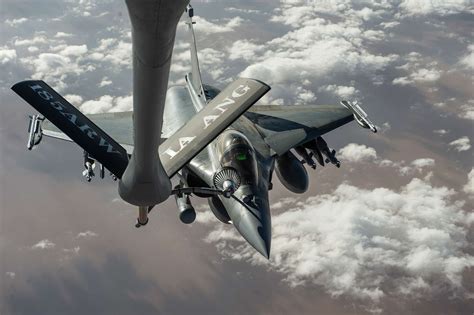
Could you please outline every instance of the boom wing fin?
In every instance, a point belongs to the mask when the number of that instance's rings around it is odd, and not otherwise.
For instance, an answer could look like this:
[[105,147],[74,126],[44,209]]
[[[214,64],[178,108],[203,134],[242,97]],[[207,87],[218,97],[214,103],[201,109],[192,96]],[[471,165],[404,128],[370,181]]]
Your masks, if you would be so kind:
[[194,15],[194,10],[191,5],[188,5],[186,9],[187,16],[186,19],[187,19],[186,23],[188,27],[190,35],[190,46],[191,62],[192,70],[191,75],[187,74],[195,91],[198,97],[204,97],[204,91],[202,83],[200,70],[197,52],[197,49],[195,36],[193,26],[195,23],[192,19]]
[[118,143],[106,133],[43,81],[39,80],[37,81],[30,80],[17,83],[11,88],[15,92],[45,117],[68,137],[91,155],[117,177],[121,177],[128,163],[128,156],[126,150]]
[[223,130],[229,126],[251,106],[270,90],[269,86],[257,80],[251,79],[240,78],[229,85],[199,112],[185,125],[163,143],[159,148],[159,153],[162,165],[170,178],[219,135]]

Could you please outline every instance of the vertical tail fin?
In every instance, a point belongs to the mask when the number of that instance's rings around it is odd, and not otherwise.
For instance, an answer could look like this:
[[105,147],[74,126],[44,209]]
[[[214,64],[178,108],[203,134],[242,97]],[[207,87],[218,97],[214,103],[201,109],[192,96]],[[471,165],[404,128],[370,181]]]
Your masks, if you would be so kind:
[[205,98],[202,84],[198,58],[197,51],[196,42],[194,33],[193,24],[195,24],[192,19],[194,12],[192,6],[188,5],[186,9],[187,15],[187,19],[186,23],[188,27],[190,34],[190,44],[191,62],[192,68],[191,73],[187,75],[187,78],[194,90],[196,94],[196,96]]

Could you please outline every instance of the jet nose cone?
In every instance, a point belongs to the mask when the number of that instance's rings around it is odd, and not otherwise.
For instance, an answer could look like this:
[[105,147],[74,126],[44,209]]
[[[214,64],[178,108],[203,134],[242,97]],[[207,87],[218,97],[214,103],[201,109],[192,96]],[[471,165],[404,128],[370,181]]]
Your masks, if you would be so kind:
[[270,223],[265,220],[261,220],[256,216],[252,213],[261,209],[257,209],[248,207],[242,207],[240,219],[238,223],[233,220],[234,224],[236,228],[239,232],[247,241],[254,248],[265,257],[268,259],[270,254],[271,238],[271,232]]
[[263,202],[259,199],[246,203],[232,198],[232,205],[228,208],[228,212],[236,229],[244,237],[247,242],[266,258],[269,259],[271,243],[271,220],[268,202]]

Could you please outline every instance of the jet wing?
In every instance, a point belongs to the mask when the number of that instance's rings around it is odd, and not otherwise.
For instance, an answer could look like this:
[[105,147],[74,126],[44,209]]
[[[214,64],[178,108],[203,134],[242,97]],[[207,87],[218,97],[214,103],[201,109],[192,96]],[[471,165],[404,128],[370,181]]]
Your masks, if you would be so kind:
[[76,143],[103,165],[120,179],[128,163],[128,156],[125,149],[105,132],[60,95],[46,83],[40,80],[35,81],[30,80],[20,82],[14,85],[12,89],[27,102],[62,131],[65,135]]
[[[84,115],[43,81],[21,81],[11,88],[50,121],[43,121],[42,127],[44,135],[64,140],[75,142],[100,162],[120,179],[128,162],[128,156],[133,150],[133,137],[130,125],[132,112]],[[162,143],[159,148],[160,158],[167,174],[171,177],[186,164],[266,93],[270,90],[269,86],[257,80],[240,78],[229,85],[173,135]]]
[[257,105],[244,114],[244,115],[255,124],[269,146],[278,156],[296,146],[302,144],[339,127],[353,120],[354,119],[353,112],[341,105],[297,105],[291,106],[269,105]]
[[[123,147],[126,149],[128,154],[131,154],[133,150],[133,140],[132,119],[133,111],[127,112],[118,112],[110,113],[88,114],[86,115],[89,119],[103,130]],[[48,120],[44,120],[41,125],[43,135],[72,142],[72,140],[58,128]]]
[[246,111],[265,94],[270,90],[269,86],[258,80],[244,78],[240,78],[230,84],[220,93],[213,99],[185,125],[160,145],[159,150],[160,159],[167,174],[171,177],[192,159],[240,116]]

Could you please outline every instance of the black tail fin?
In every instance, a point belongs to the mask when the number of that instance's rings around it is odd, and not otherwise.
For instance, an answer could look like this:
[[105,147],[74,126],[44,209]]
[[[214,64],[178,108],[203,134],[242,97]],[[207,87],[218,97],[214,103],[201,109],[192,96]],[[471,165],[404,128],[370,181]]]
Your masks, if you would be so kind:
[[16,84],[11,88],[15,92],[69,137],[98,161],[104,165],[110,171],[120,179],[128,163],[128,156],[126,150],[119,144],[77,109],[67,101],[42,80],[37,81],[23,81]]

